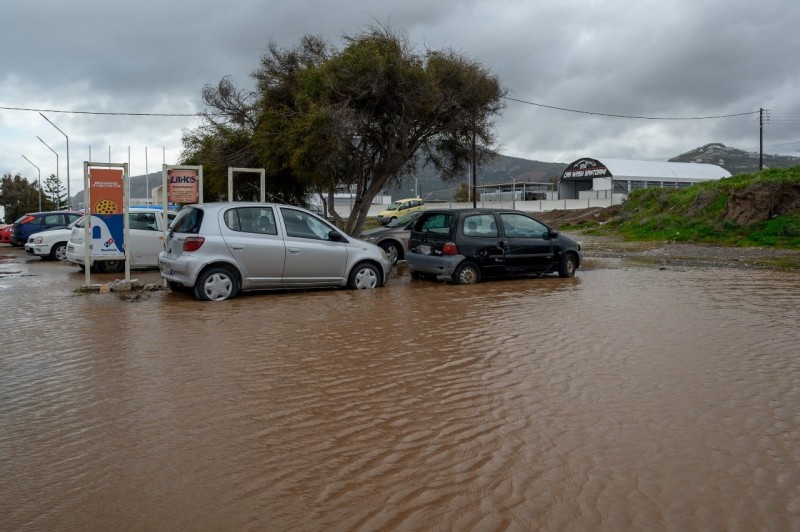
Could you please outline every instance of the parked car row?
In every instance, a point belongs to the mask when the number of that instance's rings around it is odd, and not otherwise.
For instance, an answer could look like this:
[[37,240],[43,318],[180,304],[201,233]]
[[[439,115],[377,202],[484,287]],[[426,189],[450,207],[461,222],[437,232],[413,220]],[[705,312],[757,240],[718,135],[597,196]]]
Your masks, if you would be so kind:
[[[176,213],[168,212],[169,226],[165,232],[162,211],[155,207],[130,208],[128,252],[132,268],[158,267],[162,276],[173,291],[189,291],[202,300],[227,300],[247,290],[322,287],[376,288],[385,285],[396,262],[405,259],[412,277],[444,279],[457,284],[472,284],[488,278],[556,273],[561,277],[572,277],[581,264],[583,253],[579,244],[533,217],[519,211],[495,209],[439,209],[414,211],[391,221],[387,226],[365,231],[361,241],[348,235],[323,218],[303,208],[282,204],[247,202],[193,204]],[[26,245],[27,253],[47,259],[65,260],[84,268],[84,218],[80,217],[68,227],[48,230],[31,235]],[[124,260],[93,258],[89,266],[102,273],[119,272],[124,269]]]
[[71,211],[50,211],[46,212],[41,212],[25,214],[13,223],[11,235],[11,244],[17,246],[24,246],[30,235],[52,228],[64,228],[82,216],[82,213]]

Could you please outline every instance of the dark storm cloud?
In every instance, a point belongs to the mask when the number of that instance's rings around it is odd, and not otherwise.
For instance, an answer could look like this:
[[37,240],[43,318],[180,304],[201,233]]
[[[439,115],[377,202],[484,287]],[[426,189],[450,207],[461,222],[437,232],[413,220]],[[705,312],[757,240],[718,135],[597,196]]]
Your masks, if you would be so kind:
[[[2,106],[121,112],[192,113],[201,109],[201,88],[230,75],[242,88],[251,85],[250,75],[270,40],[289,48],[305,34],[322,35],[338,45],[343,34],[355,34],[371,24],[385,24],[405,32],[418,48],[452,48],[481,62],[498,75],[512,98],[591,112],[657,117],[692,117],[734,114],[767,108],[785,118],[800,111],[800,69],[794,61],[800,51],[800,10],[796,0],[675,2],[639,0],[604,2],[590,0],[404,1],[372,2],[365,0],[230,1],[112,2],[105,1],[5,0],[2,5],[0,100]],[[588,154],[625,158],[667,158],[711,141],[748,149],[757,145],[757,116],[687,122],[629,120],[565,112],[509,101],[504,116],[497,121],[499,143],[507,155],[563,162]],[[50,117],[69,130],[73,146],[113,146],[115,152],[141,154],[146,146],[163,148],[169,159],[179,154],[181,129],[195,124],[192,118],[149,118],[60,115]],[[30,170],[17,154],[39,150],[37,135],[59,143],[59,135],[35,113],[0,111],[0,142],[11,149],[0,151],[0,172]],[[783,153],[796,153],[800,146],[796,122],[773,120],[764,136]],[[131,162],[143,166],[139,154]]]

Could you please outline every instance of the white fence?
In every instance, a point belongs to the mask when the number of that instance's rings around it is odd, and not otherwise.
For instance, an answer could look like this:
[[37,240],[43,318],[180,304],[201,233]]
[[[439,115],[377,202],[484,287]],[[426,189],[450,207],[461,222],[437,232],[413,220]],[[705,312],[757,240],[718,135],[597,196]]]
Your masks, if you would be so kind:
[[[477,201],[477,208],[489,208],[514,209],[525,212],[545,212],[555,210],[574,210],[597,207],[602,208],[623,203],[627,196],[623,194],[614,194],[609,198],[593,198],[550,200],[518,201]],[[472,208],[472,202],[428,202],[426,208],[440,208],[449,209]],[[350,204],[336,204],[336,209],[340,216],[347,218],[350,214]],[[369,210],[368,217],[374,217],[388,206],[372,204]]]

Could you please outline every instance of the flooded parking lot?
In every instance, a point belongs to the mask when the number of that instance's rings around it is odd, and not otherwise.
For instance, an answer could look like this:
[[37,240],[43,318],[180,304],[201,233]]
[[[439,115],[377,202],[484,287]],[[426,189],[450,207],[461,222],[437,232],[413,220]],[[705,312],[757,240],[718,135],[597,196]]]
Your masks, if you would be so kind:
[[[538,278],[455,286],[411,279],[401,264],[386,288],[370,291],[333,290],[247,294],[227,302],[201,303],[185,295],[154,291],[129,300],[112,294],[74,292],[85,280],[79,269],[26,257],[21,250],[0,247],[0,479],[0,529],[149,530],[535,530],[800,530],[800,273],[728,268],[667,267],[590,259],[574,279]],[[132,275],[143,280],[158,280],[157,271]],[[92,276],[96,283],[115,276]]]

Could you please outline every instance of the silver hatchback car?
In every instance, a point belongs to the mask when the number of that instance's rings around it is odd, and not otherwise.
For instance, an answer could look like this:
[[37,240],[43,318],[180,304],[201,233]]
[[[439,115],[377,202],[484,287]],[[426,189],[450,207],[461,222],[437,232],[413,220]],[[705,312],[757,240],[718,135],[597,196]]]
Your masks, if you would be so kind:
[[337,286],[356,288],[376,288],[387,283],[392,267],[384,250],[375,245],[352,238],[310,211],[295,206],[250,202],[192,204],[183,208],[171,225],[165,241],[165,250],[159,254],[159,271],[173,291],[192,289],[197,298],[203,300],[224,300],[234,297],[242,290]]

